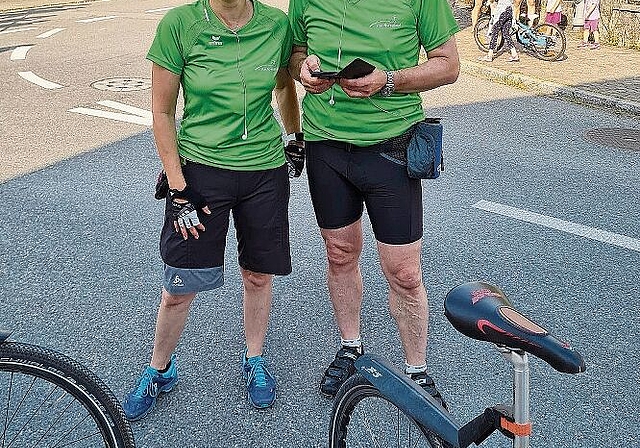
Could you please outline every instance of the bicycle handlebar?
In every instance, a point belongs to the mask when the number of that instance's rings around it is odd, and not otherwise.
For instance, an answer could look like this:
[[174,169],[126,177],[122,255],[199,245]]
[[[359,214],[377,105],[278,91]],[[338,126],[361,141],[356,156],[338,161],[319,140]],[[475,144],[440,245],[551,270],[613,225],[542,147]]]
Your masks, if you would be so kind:
[[560,340],[552,335],[545,329],[517,311],[498,287],[483,282],[469,282],[453,288],[445,298],[445,315],[454,327],[463,334],[474,339],[490,342],[500,346],[523,350],[545,361],[558,371],[573,374],[583,372],[586,368],[583,357],[566,342]]

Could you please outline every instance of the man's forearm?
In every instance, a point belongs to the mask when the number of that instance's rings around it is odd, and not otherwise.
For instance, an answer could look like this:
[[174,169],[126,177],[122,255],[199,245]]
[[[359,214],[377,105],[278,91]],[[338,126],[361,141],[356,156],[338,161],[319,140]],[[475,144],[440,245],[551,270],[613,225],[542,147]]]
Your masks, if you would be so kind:
[[397,71],[394,76],[395,88],[395,92],[408,93],[422,92],[433,89],[456,81],[458,77],[460,69],[460,64],[454,37],[437,49],[430,53],[430,58],[425,62],[417,66]]

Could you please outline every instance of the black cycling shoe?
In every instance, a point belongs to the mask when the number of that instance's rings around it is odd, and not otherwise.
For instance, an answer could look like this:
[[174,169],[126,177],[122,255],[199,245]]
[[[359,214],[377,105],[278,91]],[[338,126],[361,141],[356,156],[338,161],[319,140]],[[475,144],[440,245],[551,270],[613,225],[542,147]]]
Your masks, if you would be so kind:
[[441,404],[443,408],[447,409],[446,403],[439,392],[436,388],[434,381],[426,372],[420,372],[416,373],[409,374],[410,378],[414,381]]
[[342,346],[329,366],[325,371],[322,379],[320,383],[320,392],[327,397],[333,398],[337,393],[342,384],[357,371],[354,364],[357,358],[364,353],[362,346],[358,348],[352,347]]

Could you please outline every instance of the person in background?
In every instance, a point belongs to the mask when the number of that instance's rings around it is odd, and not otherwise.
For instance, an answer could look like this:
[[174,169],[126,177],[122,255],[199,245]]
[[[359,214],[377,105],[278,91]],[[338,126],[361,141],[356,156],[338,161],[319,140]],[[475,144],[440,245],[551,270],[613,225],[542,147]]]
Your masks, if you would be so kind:
[[545,23],[556,25],[560,24],[562,17],[562,0],[548,0],[546,6]]
[[507,62],[519,62],[519,57],[510,32],[513,24],[514,16],[513,18],[512,0],[490,0],[491,14],[491,38],[488,52],[486,55],[479,58],[480,61],[489,62],[493,61],[499,34],[503,35],[504,45],[505,49],[510,51],[510,56]]
[[[590,48],[588,49],[596,50],[600,49],[600,35],[599,31],[600,9],[600,0],[584,0],[584,21],[583,40],[578,46],[578,48],[583,49]],[[593,34],[593,43],[589,45],[589,38],[590,34]]]
[[[167,180],[165,218],[160,240],[160,251],[164,266],[163,284],[155,331],[155,339],[151,360],[122,404],[126,415],[131,421],[143,418],[152,410],[160,393],[171,391],[179,379],[175,351],[196,293],[217,288],[223,285],[224,256],[230,213],[232,213],[238,241],[238,259],[242,278],[245,343],[241,364],[249,402],[258,409],[272,406],[276,396],[276,380],[266,367],[263,352],[271,305],[273,276],[291,273],[289,238],[288,207],[290,184],[280,125],[276,119],[271,104],[274,91],[286,133],[300,132],[300,117],[295,85],[287,70],[292,45],[290,28],[285,12],[253,0],[198,0],[169,11],[160,22],[147,57],[152,63],[152,105],[154,138]],[[184,112],[178,133],[175,127],[177,98],[181,87],[184,95]]]

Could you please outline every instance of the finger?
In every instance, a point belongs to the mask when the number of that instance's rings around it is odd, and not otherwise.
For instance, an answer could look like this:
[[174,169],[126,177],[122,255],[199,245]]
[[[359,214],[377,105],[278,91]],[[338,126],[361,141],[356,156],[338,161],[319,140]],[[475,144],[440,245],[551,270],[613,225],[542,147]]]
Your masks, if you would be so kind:
[[204,225],[201,223],[200,223],[195,227],[199,230],[203,232],[206,230]]
[[178,225],[178,222],[174,220],[173,222],[174,228],[176,233],[179,233],[180,231],[180,229]]
[[199,237],[198,231],[197,230],[195,226],[193,226],[189,228],[189,233],[195,238],[193,239],[198,239]]
[[211,212],[209,208],[207,207],[209,206],[205,206],[201,209],[207,214],[211,214]]

